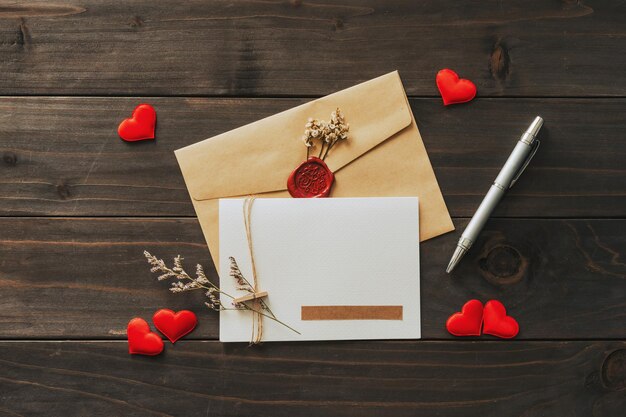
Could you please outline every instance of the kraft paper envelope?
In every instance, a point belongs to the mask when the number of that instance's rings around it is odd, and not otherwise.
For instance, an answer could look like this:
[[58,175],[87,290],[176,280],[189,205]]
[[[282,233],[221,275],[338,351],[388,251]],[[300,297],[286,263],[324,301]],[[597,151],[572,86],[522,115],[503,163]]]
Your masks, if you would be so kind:
[[[269,293],[264,300],[277,318],[300,333],[296,333],[268,318],[263,318],[262,341],[276,341],[420,338],[420,304],[418,199],[414,197],[392,198],[254,199],[250,214],[250,229],[256,269],[257,289]],[[252,274],[251,260],[244,220],[242,199],[224,199],[219,201],[220,255],[220,289],[234,297],[245,296],[247,292],[239,289],[236,280],[229,276],[231,255],[235,259],[243,276],[250,281]],[[220,342],[249,342],[252,336],[253,312],[243,310],[221,310],[220,315]],[[230,308],[233,300],[221,294],[222,305]]]
[[[301,139],[308,117],[328,120],[330,113],[339,106],[350,126],[348,139],[334,146],[325,161],[336,177],[330,197],[362,197],[417,196],[420,202],[420,240],[425,240],[450,231],[454,228],[411,110],[399,75],[396,71],[363,83],[175,151],[184,178],[215,265],[219,269],[218,200],[222,198],[256,195],[260,197],[290,197],[286,188],[288,176],[306,157],[306,149]],[[311,155],[317,155],[314,148]]]

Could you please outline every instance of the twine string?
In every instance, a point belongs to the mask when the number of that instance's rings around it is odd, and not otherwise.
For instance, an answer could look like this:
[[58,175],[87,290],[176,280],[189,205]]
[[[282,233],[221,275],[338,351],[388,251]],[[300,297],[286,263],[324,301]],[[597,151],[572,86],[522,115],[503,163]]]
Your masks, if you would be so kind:
[[[256,197],[251,196],[244,199],[243,210],[243,214],[247,240],[251,261],[252,277],[252,281],[251,283],[254,293],[258,292],[259,285],[256,270],[251,229],[251,218],[252,208],[255,198]],[[252,325],[251,342],[253,344],[257,344],[261,342],[263,334],[263,316],[261,313],[262,307],[261,300],[257,298],[251,301],[253,302],[254,306]]]

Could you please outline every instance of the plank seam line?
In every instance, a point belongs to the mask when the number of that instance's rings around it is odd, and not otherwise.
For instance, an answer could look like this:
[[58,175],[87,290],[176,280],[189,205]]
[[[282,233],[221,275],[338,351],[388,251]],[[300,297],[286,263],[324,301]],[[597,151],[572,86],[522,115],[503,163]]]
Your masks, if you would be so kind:
[[[500,343],[504,341],[493,339],[488,340],[478,339],[429,338],[423,338],[421,339],[401,339],[379,340],[336,340],[305,342],[307,344],[344,343],[404,343],[427,342],[462,343],[469,343],[478,344],[487,343],[491,344]],[[48,339],[44,338],[32,339],[24,339],[0,338],[0,343],[99,343],[103,342],[112,343],[127,343],[126,339],[86,338],[82,339],[80,338]],[[515,339],[507,340],[506,343],[523,343],[527,342],[540,343],[567,342],[626,342],[626,338],[606,338],[585,338],[567,339],[559,338],[551,339],[541,338]],[[201,338],[197,339],[184,339],[188,342],[213,342],[222,343],[217,338],[213,339],[207,338]],[[240,345],[246,342],[235,343],[232,345]],[[295,342],[287,342],[288,345],[293,345]],[[229,345],[232,343],[223,343]]]
[[[42,220],[46,219],[65,220],[108,220],[157,220],[161,219],[168,220],[197,220],[197,216],[163,215],[156,216],[150,215],[143,216],[115,215],[79,215],[75,216],[63,215],[14,215],[0,215],[0,220],[6,219],[25,220]],[[626,216],[588,216],[578,217],[574,216],[570,217],[566,216],[554,217],[510,216],[491,216],[489,220],[529,220],[552,221],[566,220],[587,221],[605,221],[626,220]],[[451,216],[451,218],[461,220],[470,219],[472,216]]]
[[[174,94],[170,95],[156,94],[113,94],[109,95],[95,94],[36,94],[20,93],[18,94],[0,94],[0,98],[107,98],[182,98],[231,99],[235,100],[246,99],[316,99],[326,95],[319,95],[297,94],[292,95],[286,94],[264,95],[209,95],[196,94],[180,95]],[[579,99],[588,100],[621,100],[626,99],[626,95],[605,96],[601,95],[575,96],[560,96],[506,95],[499,96],[477,96],[475,100],[498,100],[521,99],[552,100],[575,100]],[[407,95],[409,99],[440,99],[440,95]]]

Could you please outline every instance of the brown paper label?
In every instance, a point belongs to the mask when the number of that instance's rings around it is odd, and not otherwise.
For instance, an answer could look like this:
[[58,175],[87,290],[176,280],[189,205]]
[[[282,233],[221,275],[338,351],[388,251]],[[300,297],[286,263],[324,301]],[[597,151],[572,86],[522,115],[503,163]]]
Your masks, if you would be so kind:
[[301,306],[301,320],[305,321],[326,320],[403,320],[403,306]]

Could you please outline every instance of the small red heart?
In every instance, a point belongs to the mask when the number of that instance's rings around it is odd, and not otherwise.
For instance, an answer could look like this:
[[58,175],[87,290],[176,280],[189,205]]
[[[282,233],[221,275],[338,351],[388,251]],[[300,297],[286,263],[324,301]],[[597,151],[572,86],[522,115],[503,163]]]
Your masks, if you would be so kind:
[[169,339],[173,343],[193,330],[197,324],[197,317],[193,312],[186,310],[182,310],[176,313],[174,311],[167,309],[160,309],[153,316],[153,320],[155,327]]
[[162,339],[155,333],[150,331],[150,328],[147,322],[141,318],[133,318],[128,324],[127,331],[129,350],[129,354],[137,354],[154,356],[159,354],[163,351],[164,345]]
[[491,300],[486,303],[484,309],[484,316],[483,333],[488,334],[502,338],[513,338],[519,333],[519,326],[516,320],[512,317],[506,315],[506,310],[503,304],[496,300]]
[[472,81],[465,79],[460,79],[457,73],[450,69],[441,69],[436,76],[436,83],[441,95],[443,99],[444,105],[456,104],[471,101],[476,95],[477,90],[475,85]]
[[139,104],[134,110],[131,117],[126,119],[121,122],[118,128],[118,133],[121,138],[126,141],[136,141],[148,139],[153,139],[155,136],[156,113],[154,108],[148,104]]
[[450,316],[446,323],[446,328],[452,335],[459,336],[479,336],[481,333],[481,327],[483,319],[483,304],[478,300],[474,300],[467,301],[464,305],[461,312],[457,312]]

